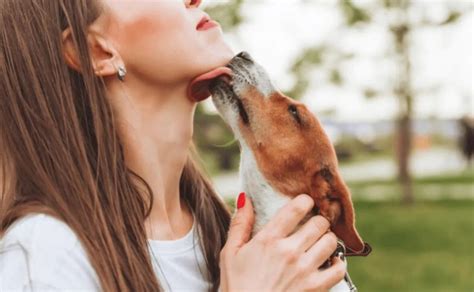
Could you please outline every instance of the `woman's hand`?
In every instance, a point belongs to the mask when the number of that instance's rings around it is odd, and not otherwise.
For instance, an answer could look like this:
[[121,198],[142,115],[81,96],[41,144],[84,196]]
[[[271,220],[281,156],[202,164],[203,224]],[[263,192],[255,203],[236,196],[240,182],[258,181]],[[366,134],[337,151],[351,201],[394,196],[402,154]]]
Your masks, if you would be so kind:
[[326,291],[343,279],[346,271],[346,264],[340,259],[335,256],[332,266],[322,271],[317,270],[331,255],[337,247],[337,238],[332,232],[328,232],[329,222],[322,216],[314,216],[297,231],[290,235],[297,225],[313,207],[314,202],[308,195],[298,195],[278,211],[278,213],[249,241],[254,222],[253,207],[251,201],[247,199],[244,206],[238,209],[231,223],[228,239],[220,255],[221,285],[221,291],[301,291],[305,290],[316,291]]

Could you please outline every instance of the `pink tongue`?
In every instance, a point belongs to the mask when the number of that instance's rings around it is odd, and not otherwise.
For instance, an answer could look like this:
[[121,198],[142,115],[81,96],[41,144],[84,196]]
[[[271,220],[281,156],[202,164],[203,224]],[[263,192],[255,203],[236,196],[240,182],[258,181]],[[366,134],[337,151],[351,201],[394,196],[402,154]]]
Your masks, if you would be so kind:
[[210,82],[215,78],[222,75],[228,75],[232,78],[232,70],[227,67],[220,67],[199,76],[192,80],[189,85],[187,89],[187,94],[188,98],[192,101],[198,102],[203,100],[210,96],[209,87]]

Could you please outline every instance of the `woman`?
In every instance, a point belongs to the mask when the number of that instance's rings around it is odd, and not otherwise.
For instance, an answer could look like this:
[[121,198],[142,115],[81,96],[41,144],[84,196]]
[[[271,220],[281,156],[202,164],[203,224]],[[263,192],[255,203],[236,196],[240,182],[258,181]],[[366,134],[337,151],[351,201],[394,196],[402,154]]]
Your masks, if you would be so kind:
[[197,168],[190,153],[195,105],[186,95],[187,87],[194,78],[227,63],[234,54],[224,42],[219,27],[206,30],[195,29],[204,14],[199,8],[200,1],[100,0],[4,0],[0,2],[1,52],[0,157],[2,182],[0,222],[0,284],[3,289],[30,288],[102,290],[107,291],[216,290],[228,291],[245,289],[276,290],[327,289],[343,278],[346,264],[337,259],[331,268],[321,272],[316,270],[336,248],[335,236],[328,231],[328,222],[320,216],[312,218],[296,234],[289,234],[312,207],[312,201],[304,194],[291,201],[259,234],[249,241],[253,217],[252,204],[241,194],[236,214],[230,224],[230,215],[208,181]]

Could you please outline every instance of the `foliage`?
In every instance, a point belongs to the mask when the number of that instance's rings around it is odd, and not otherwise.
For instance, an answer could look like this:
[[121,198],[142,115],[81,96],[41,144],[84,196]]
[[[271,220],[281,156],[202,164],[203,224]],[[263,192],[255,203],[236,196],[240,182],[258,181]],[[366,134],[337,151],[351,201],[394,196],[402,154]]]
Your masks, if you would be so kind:
[[244,20],[244,19],[241,13],[241,7],[245,0],[233,0],[235,1],[230,1],[211,6],[206,8],[205,11],[214,19],[219,22],[223,30],[229,32],[237,28]]
[[230,129],[221,118],[219,115],[206,113],[203,109],[201,104],[196,108],[194,130],[196,134],[194,136],[194,141],[198,149],[199,154],[205,159],[207,169],[211,175],[221,171],[225,171],[234,170],[238,167],[239,147],[238,141],[234,141],[234,137]]
[[354,3],[350,0],[340,0],[339,4],[344,14],[346,21],[346,25],[351,26],[352,26],[359,23],[365,23],[370,21],[370,17],[368,11],[366,11],[360,8],[353,4]]
[[292,65],[291,70],[295,76],[296,81],[293,87],[289,90],[284,92],[284,94],[291,97],[296,99],[301,98],[308,88],[310,84],[309,75],[310,77],[309,71],[313,66],[320,65],[323,60],[323,53],[327,50],[323,47],[316,46],[304,49],[300,56],[296,58]]
[[[340,70],[342,61],[353,59],[354,55],[347,55],[347,52],[342,52],[336,47],[325,42],[316,44],[303,49],[301,53],[295,58],[291,67],[291,72],[296,80],[293,88],[285,92],[300,99],[304,95],[311,85],[311,81],[308,77],[308,73],[315,68],[320,68],[327,73],[329,82],[337,86],[343,86],[345,83]],[[387,15],[395,10],[400,9],[412,2],[405,0],[378,0],[361,2],[365,5],[358,4],[356,5],[353,0],[339,0],[338,5],[344,18],[345,28],[349,30],[362,26],[373,25],[374,19],[370,16],[378,11],[383,11]],[[411,22],[406,26],[394,26],[387,28],[400,36],[400,28],[414,30],[428,26],[434,27],[437,26],[449,25],[455,23],[461,18],[464,13],[447,6],[448,13],[445,19],[437,22],[432,21],[425,19],[417,23]],[[379,91],[370,87],[362,89],[364,95],[368,98],[390,96],[387,92]],[[407,9],[411,9],[409,5]]]

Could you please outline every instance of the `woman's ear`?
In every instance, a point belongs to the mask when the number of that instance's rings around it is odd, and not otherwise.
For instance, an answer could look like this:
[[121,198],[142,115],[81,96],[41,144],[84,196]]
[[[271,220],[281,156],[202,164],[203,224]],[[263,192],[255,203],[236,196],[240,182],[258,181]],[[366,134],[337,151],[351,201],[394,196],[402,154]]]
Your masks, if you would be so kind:
[[[92,30],[88,30],[87,35],[87,41],[94,71],[96,75],[105,77],[117,74],[117,68],[123,63],[117,50],[100,34]],[[66,62],[71,68],[77,71],[81,71],[79,56],[76,50],[74,43],[71,29],[69,27],[62,32],[63,51]]]
[[66,62],[69,67],[73,69],[73,70],[80,71],[80,62],[74,45],[71,28],[69,27],[62,32],[62,45],[64,57]]

